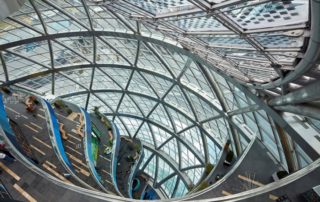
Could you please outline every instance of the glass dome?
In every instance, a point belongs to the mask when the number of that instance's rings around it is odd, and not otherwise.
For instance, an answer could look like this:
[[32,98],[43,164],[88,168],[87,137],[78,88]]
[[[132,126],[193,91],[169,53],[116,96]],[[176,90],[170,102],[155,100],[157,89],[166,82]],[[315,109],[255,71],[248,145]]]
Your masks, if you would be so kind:
[[[60,97],[90,111],[96,107],[118,126],[120,134],[142,140],[145,150],[145,156],[140,168],[153,178],[153,185],[163,189],[168,198],[184,196],[202,178],[206,164],[215,164],[226,141],[230,140],[234,149],[239,156],[254,135],[259,137],[279,162],[286,166],[284,154],[273,120],[274,116],[266,113],[267,108],[263,102],[253,99],[255,91],[243,88],[237,81],[250,85],[262,86],[267,83],[282,79],[294,69],[299,60],[299,55],[304,53],[308,44],[309,20],[309,1],[300,0],[284,1],[237,1],[215,0],[192,1],[180,0],[163,1],[139,0],[111,1],[59,0],[33,0],[25,2],[22,8],[1,22],[0,43],[0,79],[3,85],[14,85],[47,97]],[[303,151],[299,150],[300,165],[308,164],[311,160]]]

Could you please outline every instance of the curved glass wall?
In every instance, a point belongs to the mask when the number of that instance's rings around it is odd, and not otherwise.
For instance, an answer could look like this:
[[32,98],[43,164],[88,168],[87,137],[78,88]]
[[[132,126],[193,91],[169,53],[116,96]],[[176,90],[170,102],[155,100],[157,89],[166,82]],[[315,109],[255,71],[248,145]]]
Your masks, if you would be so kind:
[[[186,1],[173,1],[156,4],[149,1],[119,1],[127,6],[108,0],[104,4],[82,0],[26,1],[20,10],[1,22],[0,45],[0,81],[6,85],[16,85],[40,94],[44,97],[58,96],[90,111],[96,107],[118,126],[121,135],[139,138],[144,144],[144,158],[140,168],[152,178],[155,187],[161,187],[169,198],[183,196],[197,184],[203,175],[205,164],[215,164],[226,141],[230,138],[234,150],[241,154],[252,137],[257,136],[284,167],[287,167],[282,147],[272,118],[256,103],[232,82],[217,73],[217,68],[239,80],[264,83],[278,78],[282,72],[293,68],[298,54],[306,44],[305,34],[307,27],[309,6],[308,1],[269,2],[265,1],[236,2],[231,4],[226,1],[203,1],[200,7],[206,6],[219,9],[207,15],[200,8]],[[281,64],[281,71],[269,65]],[[157,26],[151,19],[158,18]],[[127,19],[129,11],[134,13]],[[198,55],[190,54],[190,50]],[[186,37],[181,38],[184,32]]]

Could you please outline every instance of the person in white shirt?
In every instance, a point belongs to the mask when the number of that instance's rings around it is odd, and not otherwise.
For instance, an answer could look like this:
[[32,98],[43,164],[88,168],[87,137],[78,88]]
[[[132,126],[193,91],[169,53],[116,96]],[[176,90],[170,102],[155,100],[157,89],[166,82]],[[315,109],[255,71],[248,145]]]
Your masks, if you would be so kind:
[[11,163],[15,161],[15,159],[14,159],[2,152],[0,152],[0,160],[3,160],[8,162]]

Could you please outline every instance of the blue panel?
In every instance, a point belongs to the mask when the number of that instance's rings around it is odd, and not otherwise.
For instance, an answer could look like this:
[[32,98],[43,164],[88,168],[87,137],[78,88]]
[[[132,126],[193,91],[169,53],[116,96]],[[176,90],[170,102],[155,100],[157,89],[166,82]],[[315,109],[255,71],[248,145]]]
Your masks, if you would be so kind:
[[7,116],[4,106],[3,100],[3,96],[0,92],[0,98],[1,96],[0,103],[0,122],[1,126],[5,132],[9,134],[10,135],[15,136],[14,132],[13,131],[10,126],[9,122],[9,118]]
[[11,128],[10,124],[9,123],[9,118],[7,116],[4,106],[3,100],[3,96],[0,92],[0,124],[6,135],[10,140],[13,145],[22,153],[24,153],[20,146],[17,142],[15,134]]
[[92,137],[91,122],[89,116],[89,115],[85,110],[81,108],[81,111],[84,117],[85,127],[85,137],[84,141],[85,147],[85,154],[86,160],[89,164],[89,167],[92,174],[98,183],[103,184],[101,181],[102,181],[101,177],[97,172],[95,168],[93,156],[92,151]]
[[60,156],[64,162],[67,167],[73,172],[74,172],[73,167],[71,163],[66,155],[62,142],[61,136],[59,128],[59,125],[53,109],[50,104],[45,100],[42,99],[44,102],[49,113],[48,113],[51,123],[51,129],[53,133],[53,137],[55,140],[56,145],[54,144],[53,144],[57,149],[59,153]]

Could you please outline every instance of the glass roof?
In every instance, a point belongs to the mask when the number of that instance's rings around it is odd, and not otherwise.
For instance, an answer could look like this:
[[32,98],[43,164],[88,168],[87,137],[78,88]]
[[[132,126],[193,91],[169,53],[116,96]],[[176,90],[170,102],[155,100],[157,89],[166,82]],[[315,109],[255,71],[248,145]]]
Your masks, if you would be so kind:
[[[96,105],[119,127],[121,135],[140,138],[145,147],[145,157],[140,168],[154,179],[154,185],[162,188],[169,198],[183,196],[201,179],[206,163],[215,164],[227,139],[233,140],[234,133],[240,136],[241,147],[245,148],[250,138],[256,135],[265,141],[271,152],[281,163],[285,164],[283,152],[271,119],[264,111],[259,109],[244,111],[242,109],[256,104],[236,87],[222,76],[216,73],[217,68],[241,81],[263,83],[279,78],[283,71],[290,71],[295,67],[297,54],[303,51],[306,41],[304,36],[308,28],[308,1],[299,0],[270,2],[266,1],[244,1],[206,0],[193,2],[184,0],[135,0],[98,2],[79,0],[35,0],[26,2],[20,10],[0,23],[0,81],[5,84],[13,84],[42,94],[59,96],[91,111]],[[207,61],[209,65],[200,63],[197,58],[185,53],[187,49]],[[280,70],[274,68],[275,64],[280,65]]]
[[[246,1],[173,1],[158,1],[129,0],[125,1],[107,1],[107,8],[112,11],[121,13],[129,18],[137,20],[144,24],[151,26],[163,34],[176,39],[185,47],[189,48],[196,53],[207,58],[216,68],[221,70],[234,77],[243,83],[260,84],[267,83],[282,78],[284,75],[293,70],[298,60],[297,55],[305,50],[304,48],[307,43],[307,34],[309,30],[309,1],[303,0],[275,1],[258,0]],[[208,47],[204,49],[201,47]]]

